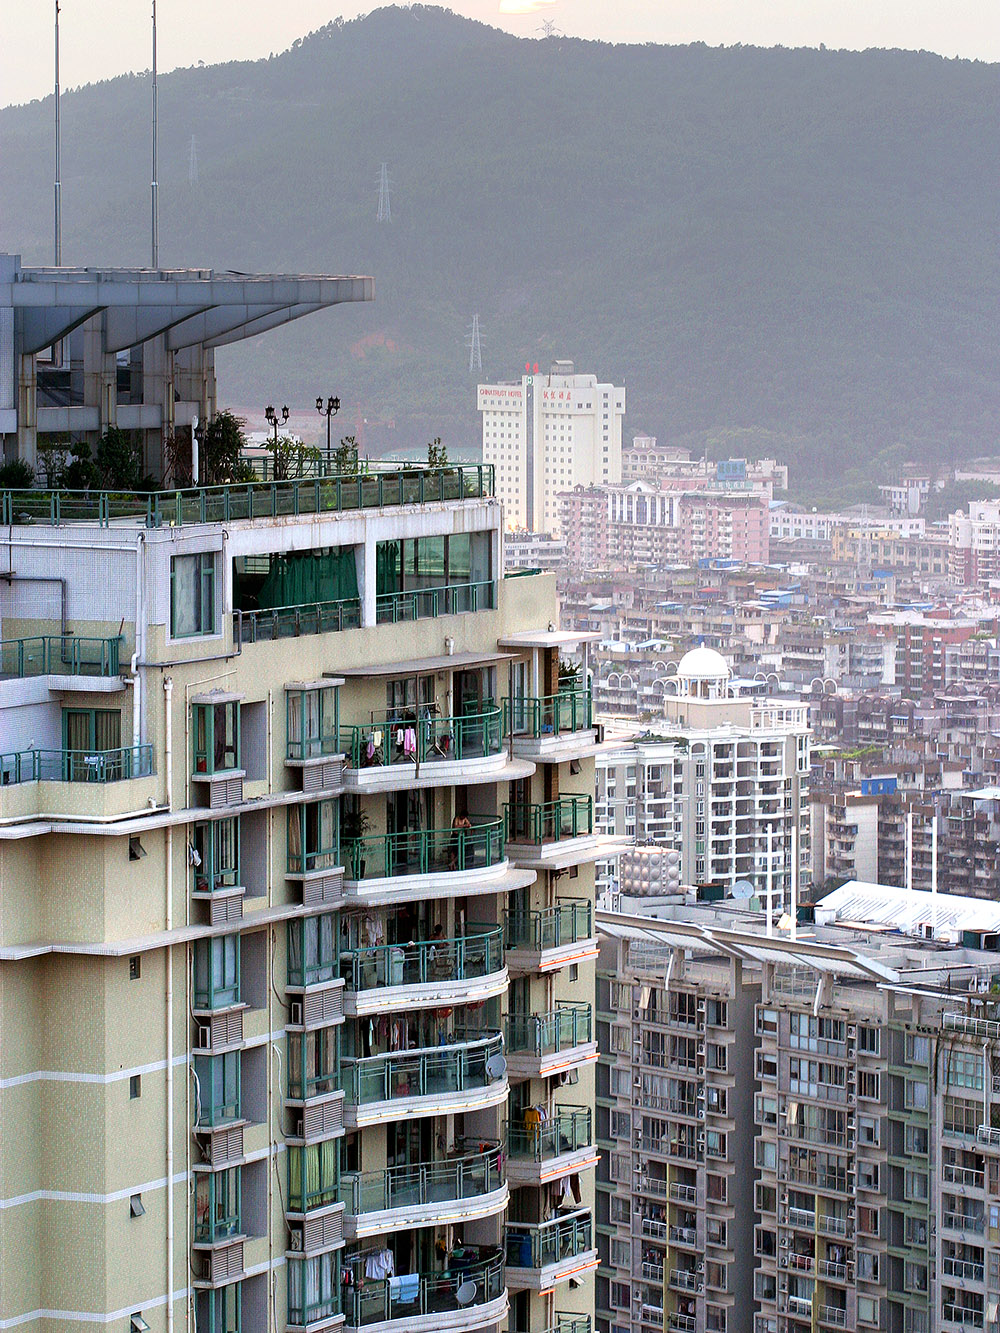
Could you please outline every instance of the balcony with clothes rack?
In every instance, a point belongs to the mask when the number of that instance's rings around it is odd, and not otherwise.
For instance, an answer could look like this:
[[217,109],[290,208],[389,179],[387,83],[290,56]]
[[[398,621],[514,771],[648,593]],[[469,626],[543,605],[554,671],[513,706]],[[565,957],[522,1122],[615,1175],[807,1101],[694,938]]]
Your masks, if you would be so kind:
[[[342,838],[341,851],[345,872],[345,892],[348,900],[374,905],[408,902],[418,898],[444,898],[496,892],[509,886],[509,865],[505,851],[503,819],[484,817],[445,829],[416,829],[393,833]],[[517,883],[525,883],[523,875]]]
[[506,1019],[506,1045],[511,1078],[546,1078],[597,1060],[597,1047],[593,1037],[592,1007],[588,1004],[574,1001],[557,1001],[554,1010],[543,1014],[509,1013]]
[[348,1173],[341,1176],[340,1197],[346,1208],[345,1234],[349,1240],[415,1227],[435,1225],[440,1217],[455,1225],[504,1212],[509,1198],[503,1151],[498,1143],[477,1147],[459,1142],[452,1154],[440,1160],[393,1166],[381,1171]]
[[464,935],[453,938],[435,937],[428,940],[367,946],[340,953],[341,974],[345,984],[344,1007],[348,1016],[367,1016],[391,1010],[477,1003],[507,991],[508,973],[504,961],[503,928],[496,925],[469,925]]
[[349,1129],[382,1123],[394,1117],[456,1114],[499,1104],[507,1098],[509,1087],[503,1040],[499,1032],[442,1045],[342,1060],[342,1086],[346,1097],[345,1120]]
[[570,1212],[560,1213],[544,1222],[534,1223],[509,1222],[505,1228],[506,1278],[508,1289],[515,1290],[549,1291],[556,1285],[596,1269],[598,1260],[593,1241],[592,1217],[589,1209],[579,1208]]
[[519,760],[511,761],[505,738],[503,713],[500,707],[487,702],[478,709],[453,716],[441,716],[435,707],[428,705],[387,711],[358,724],[341,725],[338,744],[346,756],[345,790],[354,793],[397,790],[415,786],[460,785],[491,779],[506,781],[530,775],[533,766]]
[[504,1277],[504,1255],[500,1252],[477,1252],[474,1247],[466,1247],[448,1256],[448,1267],[438,1272],[413,1273],[361,1279],[343,1289],[343,1306],[346,1331],[367,1329],[374,1333],[475,1333],[479,1330],[492,1330],[507,1315],[508,1301]]
[[566,966],[597,957],[598,946],[593,924],[593,906],[588,898],[557,897],[553,906],[541,909],[508,910],[505,915],[505,927],[508,969],[513,973],[530,974],[554,971]]
[[590,1108],[557,1103],[550,1113],[543,1107],[527,1108],[520,1124],[508,1122],[506,1132],[508,1180],[514,1185],[531,1185],[540,1186],[596,1166],[599,1156],[593,1141],[592,1113]]
[[538,761],[563,762],[583,757],[594,749],[597,733],[593,723],[592,695],[590,689],[570,689],[546,696],[515,696],[504,701],[507,726],[514,754],[522,758]]

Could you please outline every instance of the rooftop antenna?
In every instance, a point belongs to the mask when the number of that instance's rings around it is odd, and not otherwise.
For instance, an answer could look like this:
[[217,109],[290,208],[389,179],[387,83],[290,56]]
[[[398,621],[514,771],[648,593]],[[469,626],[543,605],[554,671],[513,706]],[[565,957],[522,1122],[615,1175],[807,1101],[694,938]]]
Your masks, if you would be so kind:
[[152,0],[152,141],[151,164],[151,268],[158,269],[158,210],[157,187],[157,45],[156,0]]
[[60,114],[60,62],[59,29],[60,0],[55,0],[54,6],[55,28],[54,61],[54,138],[54,262],[57,267],[62,265],[61,210],[61,137]]
[[477,373],[482,374],[481,336],[480,330],[479,316],[477,312],[473,318],[469,343],[469,374]]
[[198,182],[199,174],[197,148],[195,135],[192,134],[190,143],[189,158],[189,183],[193,188]]
[[391,223],[390,189],[387,166],[384,161],[381,165],[377,215],[377,223]]

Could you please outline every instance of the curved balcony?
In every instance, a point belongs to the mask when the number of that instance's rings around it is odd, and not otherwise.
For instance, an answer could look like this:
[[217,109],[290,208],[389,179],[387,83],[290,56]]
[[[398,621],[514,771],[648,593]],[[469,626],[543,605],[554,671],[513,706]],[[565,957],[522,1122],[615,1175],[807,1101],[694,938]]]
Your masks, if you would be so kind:
[[514,697],[504,701],[514,754],[524,758],[545,761],[562,762],[589,754],[596,741],[596,731],[593,726],[591,690],[561,691],[555,695],[536,697]]
[[588,898],[557,898],[554,906],[540,910],[508,911],[504,917],[507,948],[507,966],[511,972],[530,973],[553,971],[574,963],[598,957],[598,944],[593,928],[592,903]]
[[504,816],[508,853],[512,863],[520,867],[536,869],[560,869],[597,859],[609,853],[593,831],[593,796],[568,794],[546,803],[504,803]]
[[462,1154],[439,1161],[390,1167],[383,1171],[346,1174],[341,1177],[340,1197],[346,1208],[345,1235],[350,1239],[382,1234],[399,1229],[462,1222],[500,1213],[506,1208],[508,1199],[502,1151],[496,1146],[480,1152]]
[[342,1061],[342,1084],[346,1095],[345,1122],[352,1129],[401,1115],[418,1116],[458,1113],[501,1103],[510,1091],[502,1039],[499,1032],[477,1040]]
[[505,992],[509,978],[504,964],[503,929],[498,926],[470,927],[468,934],[460,937],[362,948],[341,954],[341,969],[345,984],[345,1011],[351,1015],[368,1015],[392,1009],[424,1008],[477,1002]]
[[414,1274],[379,1280],[366,1280],[363,1286],[346,1289],[344,1293],[345,1328],[349,1330],[365,1328],[377,1333],[406,1329],[406,1333],[472,1333],[476,1330],[491,1329],[506,1316],[508,1306],[502,1253],[440,1273]]
[[339,745],[346,756],[345,791],[354,792],[388,791],[413,786],[453,785],[479,781],[492,776],[500,780],[529,775],[533,766],[517,762],[515,773],[511,774],[501,707],[493,705],[480,712],[452,717],[440,717],[423,708],[415,712],[392,712],[361,724],[340,727]]
[[511,1012],[506,1019],[507,1053],[510,1075],[516,1078],[546,1077],[597,1059],[597,1047],[593,1037],[592,1009],[589,1004],[557,1000],[555,1010],[540,1015]]
[[542,1185],[559,1178],[596,1166],[599,1157],[593,1142],[592,1115],[590,1108],[568,1105],[556,1105],[554,1114],[543,1122],[532,1124],[508,1124],[506,1134],[508,1180],[515,1185]]
[[347,839],[342,842],[347,899],[374,904],[392,904],[420,897],[437,899],[506,890],[507,865],[502,818],[481,820],[468,829],[429,829]]
[[508,1289],[515,1290],[547,1291],[557,1284],[597,1268],[597,1253],[594,1247],[592,1219],[590,1209],[578,1209],[554,1217],[542,1223],[509,1223],[504,1231],[507,1263],[506,1278]]

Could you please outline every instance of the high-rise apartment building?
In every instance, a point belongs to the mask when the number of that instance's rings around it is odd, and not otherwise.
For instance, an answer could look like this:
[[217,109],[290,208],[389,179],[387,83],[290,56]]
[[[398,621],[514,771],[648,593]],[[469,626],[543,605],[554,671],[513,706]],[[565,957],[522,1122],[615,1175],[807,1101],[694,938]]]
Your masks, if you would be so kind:
[[657,919],[598,915],[603,944],[598,979],[598,1133],[604,1152],[598,1178],[598,1321],[612,1333],[876,1333],[956,1333],[997,1328],[1000,1305],[1000,1108],[996,1102],[1000,1047],[1000,968],[995,947],[1000,911],[975,900],[888,889],[852,883],[825,897],[809,923],[768,933],[759,916],[733,903],[657,910]]
[[590,1333],[593,1309],[594,1077],[593,747],[589,694],[559,687],[554,579],[502,576],[500,517],[489,468],[447,469],[146,495],[3,494],[11,572],[2,591],[0,831],[0,1327],[262,1333],[328,1330]]
[[586,487],[617,482],[621,479],[622,422],[625,409],[625,388],[599,382],[595,374],[577,374],[572,361],[554,361],[548,374],[527,371],[518,384],[479,385],[477,406],[482,416],[483,462],[496,468],[497,488],[507,528],[559,533],[560,513],[556,495],[578,485]]

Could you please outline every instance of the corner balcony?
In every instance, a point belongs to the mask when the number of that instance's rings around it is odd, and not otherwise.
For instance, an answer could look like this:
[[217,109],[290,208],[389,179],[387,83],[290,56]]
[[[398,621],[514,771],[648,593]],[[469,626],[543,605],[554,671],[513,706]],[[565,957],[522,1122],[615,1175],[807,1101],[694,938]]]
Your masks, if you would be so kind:
[[504,815],[508,854],[513,864],[523,868],[557,870],[600,859],[610,854],[605,841],[593,834],[593,797],[586,795],[567,795],[546,803],[504,803]]
[[342,1061],[342,1084],[346,1095],[345,1122],[349,1130],[399,1117],[456,1114],[498,1104],[506,1099],[509,1089],[502,1037],[497,1033],[482,1038],[435,1047]]
[[0,816],[6,819],[49,817],[98,821],[125,815],[148,817],[159,801],[160,791],[154,775],[152,746],[148,745],[102,750],[31,749],[0,754]]
[[364,1328],[377,1333],[474,1333],[478,1330],[491,1330],[506,1317],[508,1306],[502,1253],[439,1273],[401,1275],[388,1279],[366,1280],[362,1286],[344,1289],[345,1329],[352,1330]]
[[422,1226],[456,1224],[501,1213],[507,1208],[508,1196],[502,1151],[498,1145],[479,1152],[463,1153],[440,1161],[391,1167],[383,1171],[345,1174],[341,1177],[340,1197],[346,1208],[345,1234],[348,1240]]
[[596,742],[596,731],[593,725],[591,690],[571,690],[548,696],[514,697],[505,701],[513,752],[520,757],[537,761],[562,762],[590,755]]
[[593,926],[593,910],[591,901],[586,898],[560,897],[553,907],[537,910],[506,912],[505,919],[508,970],[517,973],[533,973],[554,971],[571,964],[596,958],[598,954],[598,945]]
[[123,689],[120,662],[121,636],[93,637],[65,633],[58,635],[38,635],[0,641],[0,681],[51,677],[47,687],[54,692],[84,691],[88,693],[111,692]]
[[507,891],[533,881],[511,873],[504,849],[503,819],[480,820],[469,829],[427,829],[342,840],[341,847],[345,868],[345,894],[349,901],[375,905],[392,905],[419,899],[437,899]]
[[597,1046],[593,1038],[592,1009],[589,1004],[557,1000],[555,1009],[545,1015],[510,1013],[506,1019],[507,1058],[510,1076],[515,1079],[548,1077],[597,1060]]
[[504,963],[503,930],[498,926],[470,927],[465,936],[363,948],[340,954],[341,970],[346,986],[344,1001],[345,1012],[354,1017],[394,1010],[450,1006],[479,1002],[506,991],[509,977]]
[[507,1178],[511,1184],[542,1186],[553,1180],[596,1166],[599,1155],[593,1142],[591,1108],[568,1105],[557,1105],[552,1116],[542,1123],[515,1125],[508,1123],[506,1137],[508,1159]]
[[339,745],[346,756],[344,790],[358,794],[416,787],[459,785],[487,780],[508,781],[530,775],[534,766],[519,760],[511,761],[505,741],[504,719],[501,708],[495,705],[477,713],[451,717],[438,716],[421,707],[419,714],[392,712],[361,724],[340,727]]
[[580,1209],[558,1215],[542,1223],[509,1223],[504,1231],[507,1262],[506,1275],[507,1287],[512,1290],[550,1291],[555,1285],[598,1268],[597,1252],[593,1242],[592,1218],[589,1209]]
[[151,744],[102,750],[29,749],[0,755],[0,786],[34,782],[53,782],[79,784],[105,784],[151,776],[153,769]]

